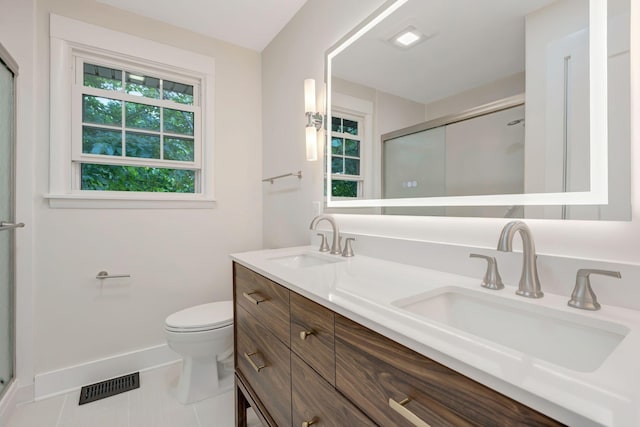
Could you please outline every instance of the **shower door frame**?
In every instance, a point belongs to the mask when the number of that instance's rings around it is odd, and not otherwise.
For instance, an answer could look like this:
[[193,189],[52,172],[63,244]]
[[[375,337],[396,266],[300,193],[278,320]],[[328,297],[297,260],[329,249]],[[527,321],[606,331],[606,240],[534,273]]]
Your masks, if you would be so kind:
[[[10,131],[11,157],[11,168],[10,173],[12,177],[12,184],[11,193],[9,197],[11,204],[11,218],[7,219],[14,222],[16,215],[16,192],[17,142],[17,79],[19,72],[19,68],[17,63],[0,42],[0,62],[13,74],[12,81],[12,101],[13,105],[12,114],[13,116]],[[13,246],[12,251],[13,255],[11,261],[13,265],[12,272],[12,288],[10,291],[13,318],[10,325],[13,329],[11,336],[11,358],[12,376],[6,383],[0,393],[0,403],[7,396],[9,391],[16,380],[17,367],[16,346],[17,342],[16,333],[16,325],[17,319],[16,310],[17,306],[16,289],[16,241],[15,230],[7,231],[13,235],[9,236]]]

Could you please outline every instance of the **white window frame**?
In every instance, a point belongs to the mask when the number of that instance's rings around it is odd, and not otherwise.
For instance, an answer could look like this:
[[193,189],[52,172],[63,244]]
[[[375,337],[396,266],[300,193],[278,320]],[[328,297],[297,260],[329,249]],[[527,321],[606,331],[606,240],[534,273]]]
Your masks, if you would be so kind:
[[[50,19],[50,193],[45,195],[52,207],[121,208],[207,208],[215,206],[213,174],[214,158],[214,117],[213,113],[215,60],[210,57],[60,16],[51,14]],[[82,153],[82,93],[96,92],[99,96],[155,104],[157,100],[121,94],[114,96],[114,92],[82,87],[82,81],[77,82],[82,70],[76,70],[83,57],[89,62],[129,71],[135,70],[152,76],[194,85],[194,106],[176,103],[174,108],[194,112],[194,162],[186,162],[118,157],[118,164],[139,165],[155,167],[186,168],[196,170],[196,193],[129,192],[80,190],[80,171],[79,162],[104,163],[98,156]],[[109,159],[109,164],[116,164]]]
[[[366,148],[365,131],[364,133],[365,123],[365,116],[352,113],[336,107],[332,108],[332,119],[337,116],[343,120],[349,120],[357,123],[358,135],[354,135],[343,132],[338,132],[331,130],[331,137],[341,138],[345,145],[348,138],[359,141],[359,154],[358,158],[359,164],[359,175],[345,174],[337,174],[332,172],[331,176],[331,180],[348,181],[352,181],[357,183],[357,190],[356,197],[343,197],[331,196],[337,200],[351,200],[363,198],[365,176],[363,155],[365,155]],[[329,161],[333,164],[333,157],[339,157],[344,159],[353,158],[345,154],[335,155],[332,150],[329,154]]]
[[[331,194],[331,200],[344,201],[372,198],[376,189],[376,181],[379,180],[379,176],[374,165],[378,156],[373,141],[373,103],[369,101],[340,93],[332,93],[330,117],[336,116],[351,119],[356,119],[360,122],[359,126],[360,130],[360,176],[356,177],[352,175],[331,174],[331,180],[335,179],[342,180],[355,180],[359,182],[358,189],[358,195],[356,198],[346,197],[335,197]],[[327,170],[331,172],[331,138],[334,132],[329,132],[327,143]],[[331,130],[331,122],[326,126]],[[328,194],[332,190],[327,187]],[[325,201],[328,199],[325,194]]]

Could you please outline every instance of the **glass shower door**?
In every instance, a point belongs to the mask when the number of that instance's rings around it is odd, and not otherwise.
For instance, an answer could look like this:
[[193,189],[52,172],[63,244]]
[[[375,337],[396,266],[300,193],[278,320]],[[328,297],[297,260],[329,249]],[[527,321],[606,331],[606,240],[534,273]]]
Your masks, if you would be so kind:
[[14,110],[15,103],[14,90],[14,74],[2,59],[2,46],[0,46],[0,397],[14,376],[14,310],[15,306],[14,289],[14,277],[15,228],[13,227],[14,219],[14,120],[15,115]]

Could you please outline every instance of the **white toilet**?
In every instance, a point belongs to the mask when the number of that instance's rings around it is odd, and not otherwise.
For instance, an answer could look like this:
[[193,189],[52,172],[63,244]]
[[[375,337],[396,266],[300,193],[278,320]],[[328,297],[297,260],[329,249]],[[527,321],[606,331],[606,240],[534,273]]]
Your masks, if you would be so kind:
[[177,399],[184,404],[191,403],[211,397],[231,389],[233,382],[233,301],[221,301],[191,307],[177,312],[167,317],[165,323],[165,334],[169,347],[178,353],[183,357],[183,366],[176,393]]

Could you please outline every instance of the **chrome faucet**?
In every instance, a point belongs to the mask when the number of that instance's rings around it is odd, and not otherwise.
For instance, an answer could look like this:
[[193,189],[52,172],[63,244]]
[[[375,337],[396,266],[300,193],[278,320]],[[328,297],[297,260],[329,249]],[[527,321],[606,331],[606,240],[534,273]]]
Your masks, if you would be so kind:
[[330,254],[342,254],[341,243],[341,239],[339,231],[338,226],[335,220],[332,216],[322,214],[315,217],[312,221],[310,225],[310,230],[315,230],[317,225],[320,221],[325,220],[331,224],[333,232],[333,239]]
[[522,271],[518,289],[515,293],[524,297],[535,298],[539,298],[543,297],[537,271],[535,247],[529,227],[523,221],[514,221],[507,223],[503,228],[499,240],[497,248],[498,251],[511,252],[513,239],[516,232],[520,232],[523,244],[523,258]]

